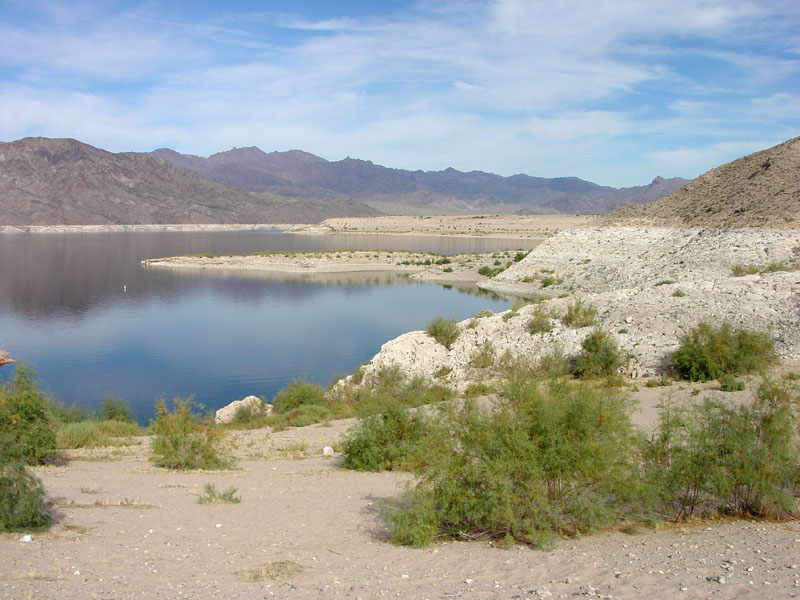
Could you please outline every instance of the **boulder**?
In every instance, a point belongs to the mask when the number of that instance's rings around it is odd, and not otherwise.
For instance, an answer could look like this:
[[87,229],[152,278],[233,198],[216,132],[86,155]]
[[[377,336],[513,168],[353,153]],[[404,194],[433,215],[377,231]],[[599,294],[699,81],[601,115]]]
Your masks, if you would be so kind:
[[273,407],[269,404],[265,404],[262,410],[260,398],[250,395],[241,400],[234,401],[216,411],[215,416],[215,423],[220,424],[232,422],[238,409],[246,407],[252,407],[262,411],[265,416],[270,416]]

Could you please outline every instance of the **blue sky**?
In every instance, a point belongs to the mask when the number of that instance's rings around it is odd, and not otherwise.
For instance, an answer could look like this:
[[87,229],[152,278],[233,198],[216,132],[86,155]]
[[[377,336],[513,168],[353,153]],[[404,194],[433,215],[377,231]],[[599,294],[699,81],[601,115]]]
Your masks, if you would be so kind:
[[795,1],[615,0],[527,0],[413,2],[401,1],[148,2],[0,0],[0,141],[10,141],[28,136],[72,137],[111,151],[148,151],[162,146],[203,156],[236,147],[256,145],[264,151],[302,149],[333,161],[352,156],[396,168],[482,170],[507,175],[576,176],[610,186],[647,184],[655,175],[691,178],[719,164],[800,135],[800,3]]

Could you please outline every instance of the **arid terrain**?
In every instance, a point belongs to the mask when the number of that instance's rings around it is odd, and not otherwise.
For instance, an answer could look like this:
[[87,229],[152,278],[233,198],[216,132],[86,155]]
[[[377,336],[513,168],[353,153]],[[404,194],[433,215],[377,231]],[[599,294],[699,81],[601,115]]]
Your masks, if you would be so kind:
[[[425,549],[398,547],[387,542],[387,527],[381,511],[384,503],[397,501],[410,477],[399,473],[360,473],[341,469],[341,455],[322,457],[323,446],[335,446],[352,421],[273,432],[267,429],[232,433],[238,465],[229,471],[179,473],[156,468],[148,460],[149,442],[143,437],[136,446],[66,453],[64,462],[35,469],[55,503],[56,524],[46,533],[33,533],[27,542],[22,534],[0,534],[0,598],[192,598],[622,598],[663,597],[688,598],[800,598],[800,524],[750,521],[691,522],[626,532],[610,531],[558,542],[553,550],[543,551],[521,546],[502,548],[485,541],[437,543]],[[642,388],[637,423],[651,423],[660,394],[690,395],[690,388],[675,383],[667,392]],[[240,504],[197,504],[207,482],[221,489],[236,486]],[[713,386],[699,386],[714,394]]]
[[[574,539],[561,539],[551,551],[498,546],[486,541],[445,541],[421,550],[389,544],[382,506],[399,500],[411,476],[400,473],[360,473],[341,469],[341,436],[353,423],[348,420],[277,432],[267,429],[229,434],[238,461],[235,469],[219,472],[172,472],[152,466],[146,437],[127,447],[66,452],[61,463],[35,468],[54,504],[56,524],[46,533],[0,535],[0,598],[573,598],[800,598],[800,522],[696,521],[626,532],[609,531]],[[592,227],[569,220],[525,225],[517,233],[548,239],[524,259],[515,262],[494,279],[483,278],[485,286],[541,293],[543,268],[563,277],[552,296],[572,292],[608,305],[607,320],[622,318],[630,332],[619,336],[620,341],[645,338],[648,324],[632,309],[620,318],[612,308],[624,309],[631,300],[612,295],[628,289],[627,295],[653,299],[630,307],[666,306],[665,321],[685,297],[671,299],[676,288],[701,297],[714,287],[732,298],[749,288],[758,300],[763,289],[777,292],[770,306],[798,315],[798,270],[730,277],[731,261],[793,260],[798,233],[753,235],[720,232],[718,238],[693,235],[690,230],[646,230]],[[426,275],[452,265],[397,265],[400,253],[328,253],[266,257],[266,268],[286,273],[406,269]],[[509,217],[497,231],[477,231],[458,216],[445,219],[345,220],[326,223],[320,230],[442,233],[441,228],[460,235],[509,234],[517,217]],[[751,391],[723,395],[714,384],[674,384],[665,388],[646,389],[640,380],[630,380],[640,407],[633,420],[646,429],[653,424],[661,396],[702,399],[709,394],[742,401]],[[500,349],[533,305],[527,305],[503,320],[503,314],[485,317],[464,340],[491,335]],[[258,257],[175,258],[179,269],[194,261],[206,261],[205,267],[258,269]],[[206,483],[236,488],[242,503],[201,505],[196,503]],[[783,339],[781,372],[798,371],[796,318]],[[392,351],[402,338],[387,344],[373,362],[410,353]],[[610,235],[615,250],[600,258],[594,245],[608,247]],[[476,262],[458,276],[477,280]],[[468,356],[472,345],[441,356]],[[658,286],[660,270],[675,281]],[[659,352],[670,346],[659,339],[650,345]],[[335,448],[334,456],[322,456],[325,445]],[[671,259],[667,239],[680,251]],[[428,221],[431,227],[417,230],[412,225]],[[411,355],[421,358],[420,347],[421,337]],[[553,297],[553,306],[569,299]],[[755,312],[752,318],[772,318]]]

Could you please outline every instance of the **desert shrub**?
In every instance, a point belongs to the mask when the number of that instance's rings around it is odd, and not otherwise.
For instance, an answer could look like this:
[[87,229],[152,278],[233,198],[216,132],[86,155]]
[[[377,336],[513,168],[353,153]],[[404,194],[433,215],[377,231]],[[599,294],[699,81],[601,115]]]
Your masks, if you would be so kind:
[[544,333],[551,331],[553,327],[553,324],[551,316],[548,311],[541,306],[537,306],[534,310],[528,325],[528,329],[531,334]]
[[720,389],[725,392],[730,392],[741,391],[745,389],[745,385],[743,381],[736,379],[732,374],[726,374],[721,376],[719,380],[720,385]]
[[327,406],[315,404],[304,404],[285,412],[274,414],[266,422],[277,430],[289,427],[303,427],[314,424],[331,420],[334,416],[332,410]]
[[687,294],[681,290],[680,289],[676,289],[673,293],[672,296],[675,297],[685,297]]
[[472,355],[470,359],[470,366],[480,369],[490,368],[494,363],[495,353],[494,348],[490,340],[486,340]]
[[15,452],[14,441],[4,432],[0,437],[0,532],[25,530],[48,527],[50,523],[50,517],[45,492],[40,480],[36,476],[29,472],[25,464],[26,458]]
[[525,258],[528,254],[528,252],[520,251],[515,254],[514,258],[514,262],[519,262]]
[[666,285],[670,285],[674,283],[676,283],[672,280],[661,280],[654,284],[654,287],[658,287]]
[[54,426],[56,405],[43,393],[38,388],[35,372],[24,365],[18,365],[10,380],[0,387],[0,433],[5,441],[15,446],[20,461],[25,464],[37,464],[56,453],[56,436]]
[[132,438],[143,434],[143,430],[135,423],[117,420],[107,420],[101,421],[89,420],[62,424],[58,427],[56,437],[57,447],[64,449],[89,448],[130,445],[134,443]]
[[654,379],[649,379],[645,384],[645,388],[667,387],[671,385],[671,380],[666,377],[662,377]]
[[321,386],[303,381],[304,380],[295,380],[286,387],[278,391],[272,400],[273,412],[277,414],[283,414],[304,405],[326,405],[326,400],[325,391]]
[[582,341],[582,351],[576,358],[573,364],[572,370],[575,375],[582,378],[607,376],[615,374],[619,369],[627,364],[628,360],[627,354],[619,349],[615,340],[608,332],[600,329],[596,329]]
[[800,444],[797,437],[797,398],[792,398],[787,391],[765,380],[751,402],[740,406],[730,406],[715,400],[707,399],[700,405],[676,404],[668,399],[661,404],[658,428],[650,442],[647,456],[649,477],[658,482],[665,516],[675,519],[696,515],[735,514],[774,518],[790,517],[797,509],[795,494],[800,482]]
[[191,399],[174,399],[174,410],[169,411],[163,399],[156,404],[156,420],[151,423],[151,429],[154,435],[151,445],[153,456],[152,460],[159,466],[171,469],[184,470],[202,469],[207,470],[216,470],[230,468],[233,459],[226,455],[221,448],[222,434],[220,430],[212,427],[192,411],[193,404]]
[[442,410],[440,427],[450,435],[449,450],[428,457],[428,465],[403,505],[388,512],[394,542],[422,546],[438,536],[448,537],[510,539],[536,546],[546,545],[557,533],[574,534],[612,523],[627,515],[636,515],[645,489],[634,463],[641,444],[628,418],[629,402],[624,395],[587,386],[533,385],[523,394],[491,410],[482,409],[468,400],[461,409]]
[[465,390],[463,394],[465,398],[469,399],[484,396],[491,394],[495,391],[493,387],[483,383],[470,383]]
[[67,423],[75,423],[88,420],[92,418],[92,414],[87,407],[73,404],[67,405],[56,401],[53,413],[56,422],[64,424]]
[[442,379],[447,377],[452,371],[452,368],[448,367],[441,367],[434,373],[434,377],[438,379]]
[[748,264],[749,265],[741,264],[737,264],[732,267],[732,275],[736,277],[759,273],[760,269],[756,265]]
[[706,381],[719,378],[727,374],[737,374],[748,373],[763,368],[775,361],[774,342],[768,334],[748,331],[741,329],[733,331],[728,322],[716,329],[711,323],[701,323],[680,339],[680,347],[672,356],[671,363],[683,378],[693,381]]
[[567,307],[566,313],[562,318],[562,323],[576,328],[587,327],[595,324],[596,320],[596,310],[592,305],[588,305],[579,300],[575,300],[575,302]]
[[426,333],[449,350],[459,335],[459,331],[458,324],[455,318],[450,319],[446,319],[438,315],[426,326]]
[[97,420],[102,421],[112,420],[132,423],[135,421],[132,415],[129,403],[121,399],[110,396],[104,398],[102,407],[94,416]]
[[412,413],[396,398],[384,397],[370,407],[369,414],[364,414],[356,425],[345,436],[343,447],[346,457],[343,464],[345,468],[362,471],[405,470],[418,470],[432,454],[432,447],[437,436],[432,435],[433,429],[425,415],[419,411]]
[[237,504],[241,502],[241,497],[235,496],[235,495],[238,490],[236,487],[231,486],[222,491],[217,490],[216,486],[211,483],[206,483],[204,486],[204,493],[198,497],[197,502],[199,504],[207,504],[218,503]]
[[571,369],[570,361],[564,353],[563,348],[557,344],[552,347],[550,352],[540,357],[536,367],[536,371],[539,375],[552,378],[560,377],[568,374]]

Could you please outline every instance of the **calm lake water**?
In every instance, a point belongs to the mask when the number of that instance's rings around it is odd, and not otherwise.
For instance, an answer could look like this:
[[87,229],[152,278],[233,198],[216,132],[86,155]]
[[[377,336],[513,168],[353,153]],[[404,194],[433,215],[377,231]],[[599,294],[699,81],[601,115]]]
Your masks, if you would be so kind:
[[[436,315],[463,319],[483,309],[504,310],[510,306],[508,300],[435,284],[413,282],[402,276],[377,273],[309,279],[271,274],[161,270],[139,266],[141,259],[192,253],[240,253],[270,250],[374,249],[433,251],[445,254],[534,247],[535,241],[469,239],[367,235],[304,235],[270,232],[0,234],[0,348],[36,369],[42,386],[61,402],[97,408],[108,394],[128,401],[140,422],[151,418],[156,399],[192,396],[210,410],[250,394],[269,397],[299,376],[326,385],[336,373],[349,373],[373,356],[383,343],[403,332],[423,328]],[[0,378],[8,378],[13,372],[12,366],[1,369]]]

